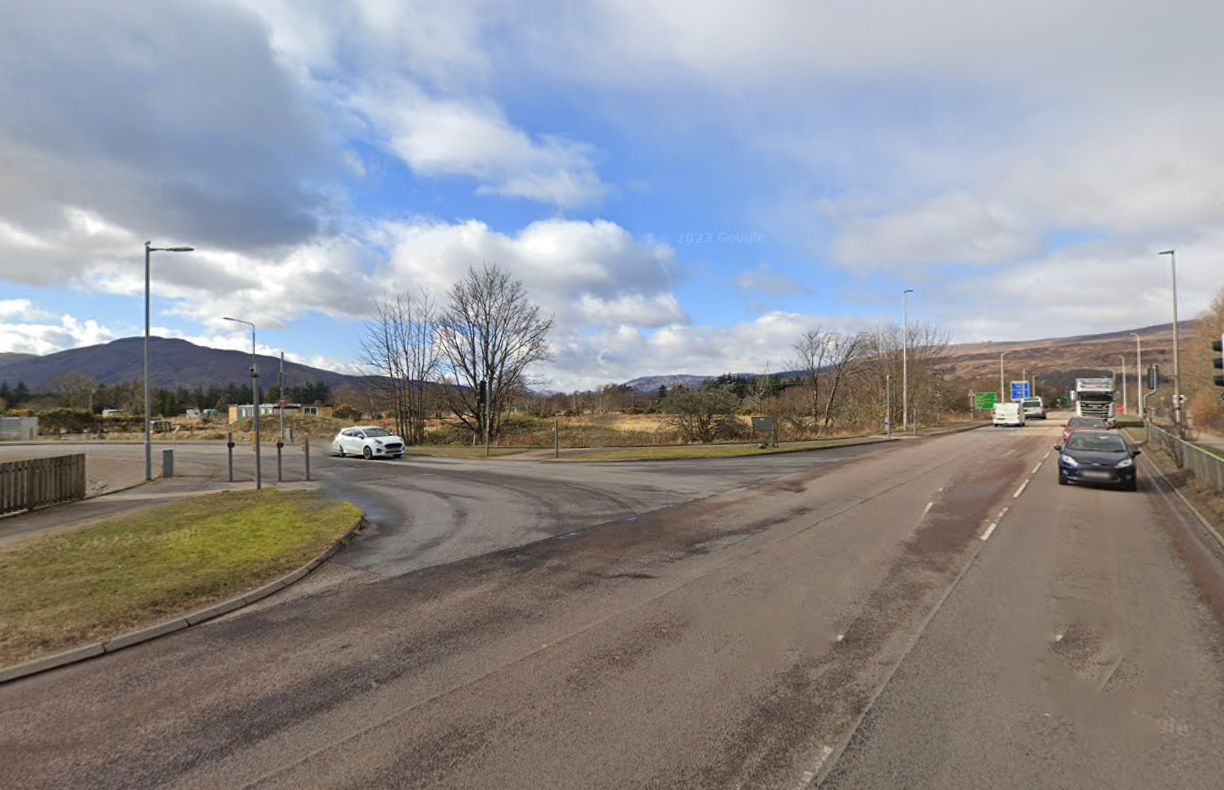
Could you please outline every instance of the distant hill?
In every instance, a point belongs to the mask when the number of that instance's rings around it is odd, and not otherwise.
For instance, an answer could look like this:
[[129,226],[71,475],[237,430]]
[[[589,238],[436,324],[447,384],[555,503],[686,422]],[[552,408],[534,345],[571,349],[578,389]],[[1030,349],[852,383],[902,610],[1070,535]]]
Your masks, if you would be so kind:
[[[12,387],[23,381],[32,392],[46,389],[50,381],[63,374],[83,374],[102,384],[120,384],[143,378],[144,337],[122,338],[106,344],[68,350],[43,356],[14,354],[20,358],[11,362],[0,359],[0,382],[6,382]],[[239,384],[250,383],[251,354],[243,352],[202,347],[184,340],[153,337],[150,341],[150,379],[153,386],[168,388]],[[287,386],[323,381],[330,386],[356,381],[360,378],[285,361],[285,382]],[[258,356],[259,374],[264,385],[274,384],[279,371],[279,357]]]
[[10,352],[0,352],[0,367],[13,363],[25,360],[38,358],[38,355],[24,353]]
[[640,392],[647,393],[657,392],[661,386],[666,386],[669,390],[677,385],[681,385],[687,388],[699,387],[704,381],[718,376],[680,374],[653,376],[637,378],[625,383],[625,386]]

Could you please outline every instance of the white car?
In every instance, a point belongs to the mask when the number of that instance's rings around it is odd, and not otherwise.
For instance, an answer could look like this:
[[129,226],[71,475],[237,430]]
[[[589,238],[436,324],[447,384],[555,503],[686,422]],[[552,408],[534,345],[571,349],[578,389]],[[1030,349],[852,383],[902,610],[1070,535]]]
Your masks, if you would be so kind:
[[381,427],[373,426],[357,426],[341,430],[334,439],[330,451],[342,457],[349,455],[362,455],[365,459],[399,457],[403,455],[405,444],[403,439],[390,433]]

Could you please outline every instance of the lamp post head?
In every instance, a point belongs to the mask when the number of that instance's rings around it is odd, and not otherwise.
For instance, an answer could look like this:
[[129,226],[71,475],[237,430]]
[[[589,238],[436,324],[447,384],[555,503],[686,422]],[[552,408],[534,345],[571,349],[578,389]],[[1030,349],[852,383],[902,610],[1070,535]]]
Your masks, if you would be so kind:
[[1175,250],[1169,249],[1171,250],[1162,251],[1157,254],[1159,255],[1171,255],[1171,256],[1175,254]]

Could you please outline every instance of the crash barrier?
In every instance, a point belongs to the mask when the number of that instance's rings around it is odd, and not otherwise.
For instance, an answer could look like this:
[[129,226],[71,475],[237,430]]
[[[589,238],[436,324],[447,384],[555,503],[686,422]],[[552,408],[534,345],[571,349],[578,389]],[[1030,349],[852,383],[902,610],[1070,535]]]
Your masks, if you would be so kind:
[[1148,441],[1162,448],[1180,469],[1188,470],[1198,479],[1224,493],[1224,459],[1190,443],[1184,441],[1149,421],[1147,428]]
[[4,515],[84,499],[86,491],[85,454],[69,455],[0,463],[0,515]]

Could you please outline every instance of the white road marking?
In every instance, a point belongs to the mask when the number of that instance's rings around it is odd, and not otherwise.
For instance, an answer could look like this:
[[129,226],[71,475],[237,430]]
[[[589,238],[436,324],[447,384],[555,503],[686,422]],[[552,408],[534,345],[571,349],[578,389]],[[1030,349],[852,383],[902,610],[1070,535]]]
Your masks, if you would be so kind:
[[1009,509],[1005,507],[999,514],[995,521],[991,524],[981,537],[981,541],[987,541],[990,537]]
[[935,502],[929,502],[926,506],[923,512],[923,518],[927,515],[932,508]]
[[1023,492],[1029,483],[1031,479],[1026,481],[1017,489],[1012,498],[1018,498]]
[[1044,460],[1043,458],[1043,461],[1038,463],[1032,470],[1032,474],[1036,474],[1040,469]]
[[813,766],[802,774],[799,788],[808,788],[816,778],[824,764],[833,753],[833,748],[826,745],[821,747],[821,753],[816,759]]

